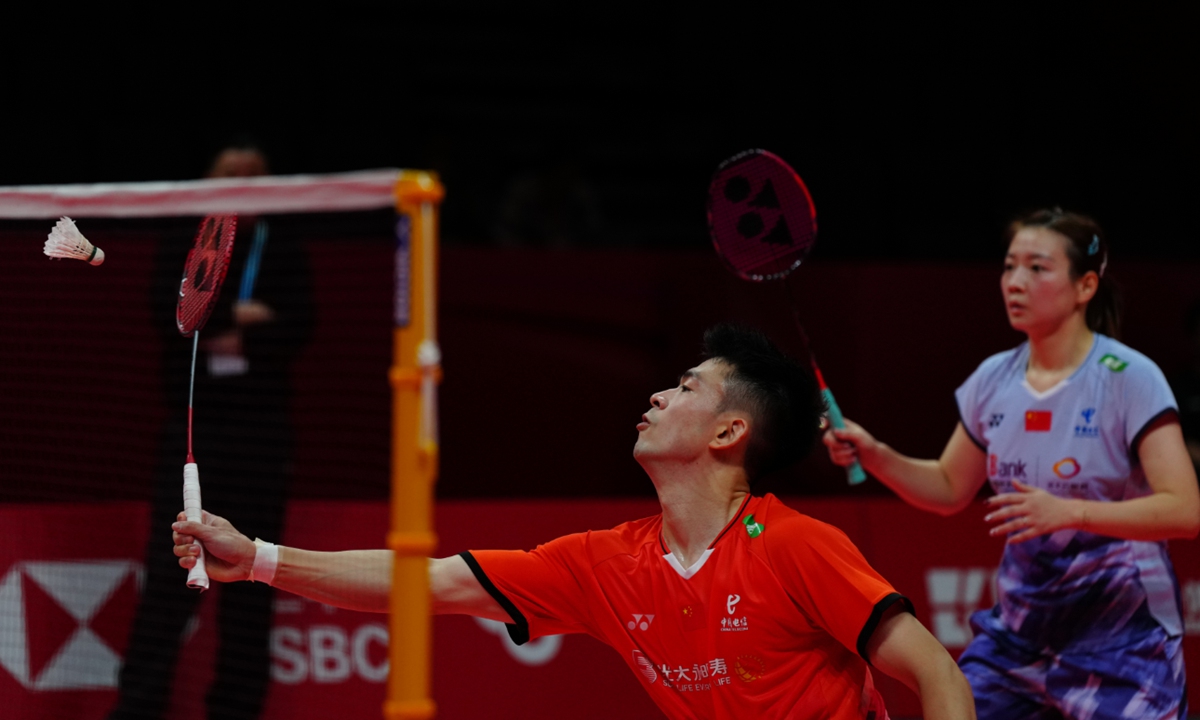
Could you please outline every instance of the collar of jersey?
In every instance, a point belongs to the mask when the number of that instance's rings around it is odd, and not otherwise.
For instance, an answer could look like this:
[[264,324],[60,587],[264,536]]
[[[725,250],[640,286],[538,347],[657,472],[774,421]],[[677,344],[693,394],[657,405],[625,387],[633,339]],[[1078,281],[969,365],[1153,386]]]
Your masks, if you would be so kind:
[[[1044,391],[1038,391],[1029,383],[1025,376],[1025,369],[1021,373],[1021,384],[1036,400],[1041,401],[1053,396],[1066,387],[1090,365],[1093,357],[1100,346],[1101,333],[1094,333],[1092,345],[1080,366],[1069,376],[1061,380],[1053,386]],[[1022,350],[1023,360],[1020,364],[1021,368],[1027,368],[1030,356],[1030,348],[1027,340]]]
[[748,494],[735,515],[716,537],[703,554],[689,568],[684,568],[679,560],[667,546],[661,525],[660,524],[659,539],[664,558],[684,579],[688,579],[700,570],[711,555],[716,545],[739,521],[754,497]]

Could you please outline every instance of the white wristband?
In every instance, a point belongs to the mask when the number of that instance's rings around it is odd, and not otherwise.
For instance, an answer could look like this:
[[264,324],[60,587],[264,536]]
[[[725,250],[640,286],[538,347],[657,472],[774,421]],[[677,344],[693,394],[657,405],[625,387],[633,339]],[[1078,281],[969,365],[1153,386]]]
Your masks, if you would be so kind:
[[277,545],[255,538],[256,552],[252,567],[247,580],[271,585],[275,576],[278,563],[279,549]]

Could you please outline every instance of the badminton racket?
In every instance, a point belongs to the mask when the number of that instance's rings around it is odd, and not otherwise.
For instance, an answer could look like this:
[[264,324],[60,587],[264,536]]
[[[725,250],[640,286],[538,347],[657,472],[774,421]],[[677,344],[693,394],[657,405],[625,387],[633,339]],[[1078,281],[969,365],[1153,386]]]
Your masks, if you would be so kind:
[[[730,270],[743,279],[758,282],[778,279],[782,281],[801,264],[815,244],[817,231],[815,207],[804,183],[789,165],[776,155],[761,149],[752,149],[731,157],[719,166],[710,184],[707,205],[709,229],[716,251]],[[845,428],[845,421],[831,391],[826,384],[800,319],[795,298],[786,290],[795,326],[809,358],[814,374],[827,407],[827,415],[834,428]],[[857,459],[847,470],[848,484],[857,485],[867,478]]]
[[[204,218],[187,257],[180,286],[176,315],[177,327],[183,336],[193,338],[193,343],[188,405],[187,458],[184,468],[184,506],[187,520],[199,522],[203,520],[198,467],[193,454],[193,403],[196,360],[200,332],[215,306],[229,266],[236,230],[236,215],[215,215]],[[189,572],[187,583],[189,587],[201,590],[208,589],[209,579],[205,569],[204,552],[202,546],[195,565]]]

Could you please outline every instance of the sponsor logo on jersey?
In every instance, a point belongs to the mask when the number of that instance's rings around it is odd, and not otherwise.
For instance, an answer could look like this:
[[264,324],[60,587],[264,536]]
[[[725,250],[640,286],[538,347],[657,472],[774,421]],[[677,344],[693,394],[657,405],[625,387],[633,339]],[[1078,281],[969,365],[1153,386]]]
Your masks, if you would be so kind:
[[1092,425],[1092,420],[1096,412],[1095,407],[1082,410],[1080,414],[1083,420],[1083,424],[1076,424],[1074,428],[1074,437],[1093,438],[1098,438],[1100,434],[1100,427]]
[[1111,354],[1105,354],[1099,359],[1099,363],[1114,372],[1121,372],[1128,367],[1128,363]]
[[[704,663],[694,663],[690,666],[676,665],[665,663],[657,668],[661,673],[663,686],[681,692],[709,691],[716,687],[732,684],[725,658],[717,658]],[[637,651],[635,650],[635,663],[637,660]]]
[[631,631],[638,629],[645,631],[649,629],[655,617],[655,614],[632,614],[632,620],[626,623],[627,628]]
[[1081,467],[1079,463],[1075,458],[1068,457],[1062,459],[1054,464],[1052,469],[1056,476],[1062,479],[1069,479],[1074,477],[1080,473]]
[[658,674],[653,663],[639,650],[635,649],[632,652],[633,661],[640,674],[651,684],[655,683],[658,678]]
[[1052,418],[1052,412],[1043,410],[1028,410],[1025,414],[1025,432],[1048,432],[1051,430]]
[[766,668],[764,660],[760,657],[755,655],[741,655],[736,658],[734,666],[734,672],[739,679],[745,682],[751,682],[763,676],[766,672]]
[[754,515],[750,514],[742,521],[750,538],[757,538],[765,529],[764,525],[755,521]]
[[740,632],[748,630],[748,619],[744,616],[740,618],[730,617],[722,618],[720,632]]
[[1019,479],[1024,480],[1028,479],[1026,463],[1021,458],[1013,461],[1000,461],[997,455],[993,454],[989,454],[988,459],[988,477],[994,479]]
[[1004,418],[1004,414],[1000,413],[992,413],[988,422],[988,427],[993,429],[999,427],[1002,422]]
[[[739,632],[748,630],[748,620],[746,616],[739,617],[722,617],[720,631],[723,632]],[[742,599],[740,595],[736,594],[730,594],[727,598],[726,606],[728,615],[733,616],[736,610],[736,606]]]

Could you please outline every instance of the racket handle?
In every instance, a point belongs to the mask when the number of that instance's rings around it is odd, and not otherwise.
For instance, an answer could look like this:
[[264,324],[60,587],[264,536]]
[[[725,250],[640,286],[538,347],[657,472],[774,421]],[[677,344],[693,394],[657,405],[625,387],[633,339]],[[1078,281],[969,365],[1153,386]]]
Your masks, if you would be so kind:
[[[197,463],[191,462],[184,465],[184,485],[183,489],[185,514],[188,521],[202,522],[201,497]],[[202,591],[209,587],[209,579],[205,567],[204,547],[200,544],[200,552],[196,559],[196,563],[189,572],[187,580],[187,586]]]
[[[845,429],[845,423],[844,418],[830,390],[826,387],[821,390],[827,406],[827,414],[833,426],[838,429]],[[858,485],[866,480],[866,473],[857,459],[852,464],[846,467],[847,479],[850,485]]]

